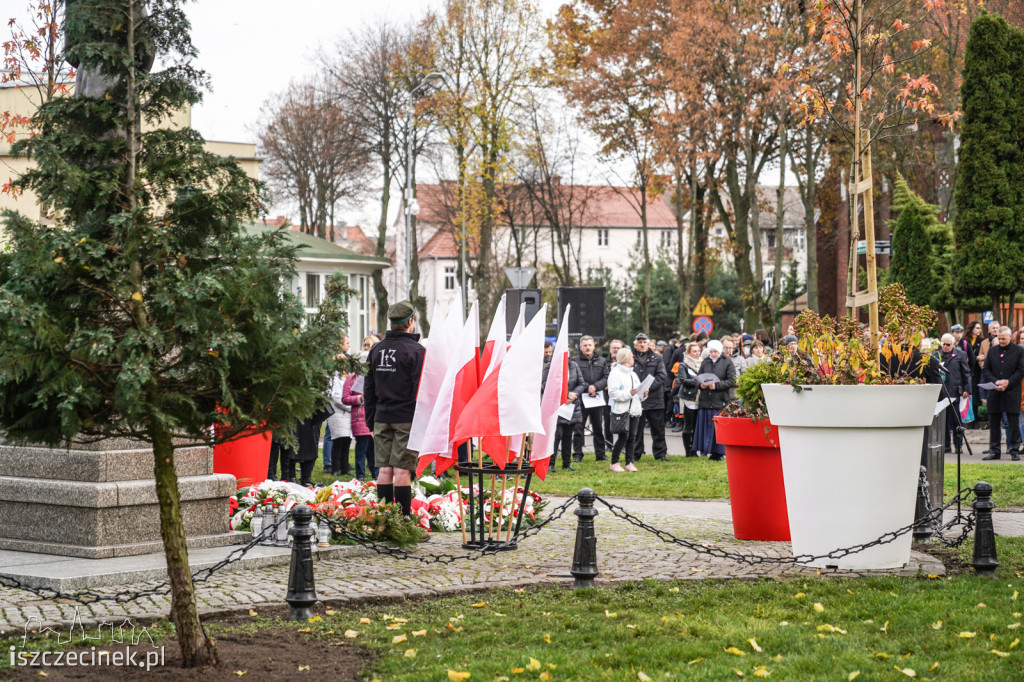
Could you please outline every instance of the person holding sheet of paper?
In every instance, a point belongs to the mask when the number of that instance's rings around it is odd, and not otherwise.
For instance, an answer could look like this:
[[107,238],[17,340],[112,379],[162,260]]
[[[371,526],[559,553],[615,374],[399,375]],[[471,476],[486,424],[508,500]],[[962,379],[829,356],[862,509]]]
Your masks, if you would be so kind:
[[[580,396],[587,390],[587,385],[584,381],[578,365],[571,358],[568,362],[568,376],[567,385],[568,389],[566,403],[560,408],[555,437],[555,448],[557,453],[560,449],[563,470],[575,471],[570,462],[573,433],[576,425],[582,421],[582,414]],[[543,368],[542,383],[542,395],[543,387],[546,383],[551,363],[550,358]]]
[[[725,453],[724,447],[716,442],[714,418],[726,405],[730,390],[736,384],[736,369],[731,359],[724,356],[722,342],[716,340],[708,341],[708,357],[704,359],[700,367],[699,376],[695,379],[686,379],[685,383],[696,382],[700,391],[698,397],[698,412],[693,444],[694,449],[706,455],[713,461],[723,460]],[[708,380],[707,374],[717,377],[716,381]]]
[[[667,370],[661,356],[651,350],[649,337],[642,332],[637,334],[634,340],[634,370],[642,381],[640,395],[643,402],[643,417],[645,422],[650,425],[653,455],[655,460],[663,461],[667,460],[667,445],[665,435],[665,394],[669,386]],[[637,438],[637,449],[635,459],[639,460],[644,451],[643,425],[641,425]]]
[[944,379],[945,393],[940,395],[940,400],[946,400],[947,396],[958,402],[952,407],[946,409],[946,427],[944,439],[945,452],[951,452],[951,434],[956,453],[960,454],[962,447],[961,435],[957,432],[958,422],[957,415],[959,398],[969,398],[971,394],[971,378],[968,360],[966,352],[956,347],[956,341],[953,335],[948,333],[941,336],[941,349],[937,355],[944,369]]
[[581,395],[583,402],[581,419],[575,425],[573,437],[573,461],[580,462],[583,458],[584,434],[586,424],[589,419],[593,437],[596,461],[607,461],[604,428],[605,399],[604,394],[610,369],[608,361],[603,357],[595,352],[595,342],[592,336],[585,335],[580,338],[579,346],[580,353],[573,358],[580,370],[586,389]]
[[[633,370],[635,356],[629,348],[621,348],[616,355],[616,363],[610,371],[608,379],[608,389],[612,415],[612,426],[609,430],[609,438],[614,430],[616,437],[611,449],[612,456],[610,470],[617,473],[637,471],[634,460],[643,411],[641,387],[640,379]],[[626,467],[619,464],[620,458],[624,451]]]
[[[994,384],[988,395],[988,414],[990,433],[990,443],[989,454],[983,460],[997,460],[1001,458],[1001,435],[1003,415],[1006,414],[1009,424],[1018,422],[1021,406],[1022,380],[1024,380],[1024,348],[1011,342],[1011,330],[1004,326],[999,328],[997,336],[997,343],[990,347],[983,367],[982,382]],[[1007,448],[1012,460],[1018,461],[1021,449],[1021,434],[1019,429],[1010,428],[1007,434],[1008,439]]]

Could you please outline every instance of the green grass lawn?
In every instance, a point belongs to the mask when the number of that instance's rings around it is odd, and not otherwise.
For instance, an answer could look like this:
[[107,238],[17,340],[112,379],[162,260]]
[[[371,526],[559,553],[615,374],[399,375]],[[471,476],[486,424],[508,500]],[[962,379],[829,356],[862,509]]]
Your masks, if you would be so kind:
[[[644,456],[638,464],[639,471],[635,473],[614,473],[609,470],[607,462],[595,462],[592,453],[588,453],[583,462],[574,464],[575,472],[553,469],[544,481],[534,478],[531,488],[542,494],[567,496],[577,493],[581,487],[590,487],[603,496],[688,499],[725,499],[729,496],[726,466],[724,462],[712,462],[705,458],[669,457],[668,462],[657,462],[649,455]],[[994,489],[994,501],[998,507],[1024,507],[1024,467],[1007,464],[969,462],[962,465],[962,482],[964,486],[972,486],[981,479],[992,484]],[[956,464],[945,464],[944,498],[949,501],[956,493]],[[315,481],[335,481],[334,477],[322,475],[322,460],[315,465],[314,476]]]

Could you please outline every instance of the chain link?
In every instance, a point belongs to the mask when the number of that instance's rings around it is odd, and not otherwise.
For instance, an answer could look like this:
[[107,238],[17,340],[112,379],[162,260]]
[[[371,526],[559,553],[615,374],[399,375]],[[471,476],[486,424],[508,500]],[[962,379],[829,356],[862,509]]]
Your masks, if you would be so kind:
[[[315,518],[327,523],[335,533],[368,548],[381,555],[402,559],[416,560],[428,564],[440,564],[447,565],[459,560],[475,560],[501,552],[500,545],[490,545],[461,554],[433,554],[415,553],[381,542],[374,541],[346,530],[341,523],[318,512],[314,513]],[[574,495],[552,510],[547,518],[519,533],[515,540],[519,541],[538,533],[545,527],[562,517],[569,508],[578,498]]]
[[[933,507],[928,489],[929,483],[927,477],[926,470],[922,467],[919,484],[920,492],[924,505],[926,513],[919,523],[927,523],[932,529],[934,537],[947,547],[958,548],[965,542],[974,528],[976,516],[974,511],[966,515],[958,514],[948,522],[942,523],[943,513],[936,515]],[[962,523],[962,527],[959,536],[954,538],[945,538],[945,532]],[[965,496],[970,498],[973,494],[972,488],[966,488],[961,491],[962,496],[966,490],[971,494]],[[968,502],[964,498],[961,502]]]
[[[162,581],[153,587],[145,590],[125,590],[112,594],[101,593],[91,590],[86,590],[69,594],[49,588],[40,588],[26,585],[14,578],[7,576],[0,576],[0,586],[24,590],[46,600],[65,600],[87,605],[103,602],[113,602],[125,604],[147,597],[164,596],[172,592],[168,580]],[[260,544],[263,539],[287,520],[287,515],[282,515],[277,522],[264,528],[260,536],[255,537],[246,544],[233,551],[224,559],[213,565],[193,572],[191,577],[193,584],[206,582],[218,571],[230,564],[239,561],[254,547]]]
[[749,565],[766,564],[779,565],[808,563],[825,559],[838,559],[861,552],[873,547],[890,543],[912,530],[921,521],[931,522],[935,517],[942,518],[943,511],[972,494],[971,488],[963,488],[951,502],[931,512],[920,520],[897,530],[888,532],[874,540],[847,548],[835,549],[825,554],[816,556],[806,554],[789,557],[771,557],[733,552],[717,547],[710,547],[677,537],[672,534],[644,522],[621,507],[610,502],[599,496],[596,499],[608,508],[612,514],[656,536],[664,542],[681,546],[696,552]]

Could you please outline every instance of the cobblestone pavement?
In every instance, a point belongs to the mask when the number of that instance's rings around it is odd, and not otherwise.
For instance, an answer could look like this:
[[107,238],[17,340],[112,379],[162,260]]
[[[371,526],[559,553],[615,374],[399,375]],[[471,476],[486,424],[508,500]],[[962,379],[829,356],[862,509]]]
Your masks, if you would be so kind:
[[[494,587],[568,583],[577,519],[569,512],[521,544],[520,550],[444,565],[383,557],[363,551],[345,558],[317,561],[314,568],[318,594],[325,603],[352,603],[374,599],[413,598],[457,593]],[[834,572],[790,565],[749,565],[716,558],[665,543],[615,517],[599,504],[597,517],[599,584],[642,579],[746,579],[828,575]],[[728,501],[693,502],[648,500],[614,500],[649,524],[703,545],[768,556],[791,556],[788,543],[743,542],[733,539]],[[0,633],[21,633],[28,622],[33,628],[57,621],[67,623],[78,615],[85,625],[129,616],[137,622],[164,617],[170,609],[168,597],[148,597],[126,604],[106,603],[84,606],[56,603],[19,590],[0,587]],[[288,569],[287,565],[220,573],[198,587],[199,608],[206,614],[284,605]],[[460,533],[435,534],[415,550],[421,554],[462,554]],[[944,573],[943,565],[928,555],[914,553],[910,564],[895,574]],[[153,586],[149,583],[129,586],[135,590]],[[863,575],[843,571],[844,577]],[[111,593],[125,588],[121,586],[109,588]],[[553,499],[552,509],[564,500]]]

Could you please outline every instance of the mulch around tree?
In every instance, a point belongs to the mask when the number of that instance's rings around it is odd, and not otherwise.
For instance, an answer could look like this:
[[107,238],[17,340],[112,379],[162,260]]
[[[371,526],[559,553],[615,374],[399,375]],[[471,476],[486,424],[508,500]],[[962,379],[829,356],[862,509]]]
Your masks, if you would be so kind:
[[[305,678],[323,680],[355,681],[361,679],[360,673],[374,658],[373,654],[343,639],[335,640],[313,639],[297,630],[295,625],[263,628],[256,632],[248,632],[236,626],[245,622],[244,617],[229,617],[222,619],[204,621],[215,640],[220,664],[216,667],[181,669],[177,642],[172,636],[160,642],[165,648],[165,664],[146,670],[140,668],[111,666],[66,668],[42,667],[0,670],[0,680],[101,680],[105,682],[118,682],[125,680],[153,679],[170,682],[182,681],[199,682],[234,679],[266,681],[292,681]],[[98,647],[96,651],[124,649],[123,643]],[[224,630],[208,627],[215,622],[228,628]],[[148,640],[136,649],[149,649]],[[92,647],[84,647],[73,651],[89,652]],[[40,677],[41,670],[47,677]]]

